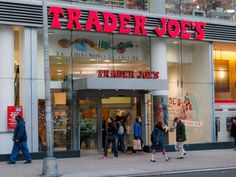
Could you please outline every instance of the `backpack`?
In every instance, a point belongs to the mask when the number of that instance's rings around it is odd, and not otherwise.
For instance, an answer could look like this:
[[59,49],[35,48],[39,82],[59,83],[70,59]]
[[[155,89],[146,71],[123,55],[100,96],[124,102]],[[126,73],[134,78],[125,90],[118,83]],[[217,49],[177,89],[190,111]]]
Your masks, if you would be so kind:
[[152,133],[151,134],[151,141],[153,145],[159,145],[160,143],[160,133],[158,129],[154,129]]

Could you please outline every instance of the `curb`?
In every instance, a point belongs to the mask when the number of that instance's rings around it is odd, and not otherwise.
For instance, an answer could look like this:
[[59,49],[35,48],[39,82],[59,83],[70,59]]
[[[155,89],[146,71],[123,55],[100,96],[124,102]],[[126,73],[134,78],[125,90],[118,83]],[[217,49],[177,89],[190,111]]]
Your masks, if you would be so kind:
[[156,175],[155,176],[165,175],[182,174],[190,173],[203,172],[219,171],[224,170],[236,170],[236,166],[231,166],[229,167],[219,167],[213,168],[201,169],[185,170],[172,171],[160,172],[141,173],[137,174],[118,175],[114,176],[115,177],[128,177],[126,176],[133,177],[145,177],[152,176]]

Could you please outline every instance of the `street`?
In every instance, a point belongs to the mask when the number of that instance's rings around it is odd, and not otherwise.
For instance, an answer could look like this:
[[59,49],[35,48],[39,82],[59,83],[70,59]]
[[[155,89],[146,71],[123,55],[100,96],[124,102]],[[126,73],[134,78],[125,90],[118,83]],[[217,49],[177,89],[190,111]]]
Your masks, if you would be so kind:
[[[148,174],[144,175],[130,176],[128,177],[235,177],[236,171],[236,169],[228,169],[224,170],[214,170],[206,171],[188,172],[180,172],[176,173],[174,172],[171,174],[167,172],[168,173],[154,174]],[[119,176],[121,177],[125,177],[125,175],[123,176]]]

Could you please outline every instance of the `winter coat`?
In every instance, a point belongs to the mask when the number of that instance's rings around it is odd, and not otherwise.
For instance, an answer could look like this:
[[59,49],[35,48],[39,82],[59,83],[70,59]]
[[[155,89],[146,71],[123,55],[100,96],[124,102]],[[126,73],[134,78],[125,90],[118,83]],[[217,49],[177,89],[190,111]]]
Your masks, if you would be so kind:
[[134,137],[137,138],[142,136],[142,132],[140,123],[139,122],[135,122],[134,127]]
[[25,123],[23,119],[19,119],[17,122],[16,126],[14,130],[13,139],[14,141],[18,140],[20,142],[27,141],[27,136],[25,127]]
[[180,120],[177,124],[176,129],[176,141],[178,142],[182,142],[186,141],[186,137],[185,126],[183,122],[181,121]]
[[115,123],[108,123],[107,134],[107,138],[110,138],[111,139],[116,137],[117,133],[117,128]]
[[230,133],[232,137],[236,137],[236,124],[232,123],[232,125]]
[[164,149],[165,147],[166,142],[165,133],[163,129],[159,128],[154,128],[154,129],[151,135],[152,149],[156,149],[156,150],[160,149]]

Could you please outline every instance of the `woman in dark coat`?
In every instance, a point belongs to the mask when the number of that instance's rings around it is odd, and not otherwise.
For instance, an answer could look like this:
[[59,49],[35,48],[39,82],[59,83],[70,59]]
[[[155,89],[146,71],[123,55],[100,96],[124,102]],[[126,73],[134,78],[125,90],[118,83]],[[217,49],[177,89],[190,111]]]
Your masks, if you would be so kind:
[[110,118],[112,117],[108,118],[108,123],[107,132],[106,141],[104,153],[104,157],[106,160],[107,156],[108,150],[110,143],[112,143],[112,147],[114,154],[114,158],[117,159],[118,157],[117,141],[117,129],[116,124],[112,118]]
[[165,130],[163,128],[163,124],[162,122],[158,122],[155,126],[155,127],[151,135],[152,147],[151,145],[152,149],[152,157],[151,162],[156,162],[155,157],[156,152],[159,150],[161,151],[164,156],[166,160],[167,161],[171,160],[170,159],[167,154],[165,150],[166,143]]
[[230,132],[232,137],[234,138],[235,145],[235,149],[233,150],[236,150],[236,117],[235,117],[231,119],[232,121],[232,123],[231,132]]

